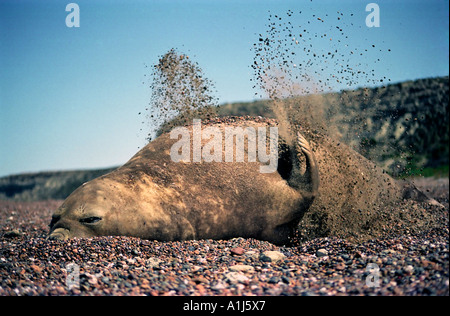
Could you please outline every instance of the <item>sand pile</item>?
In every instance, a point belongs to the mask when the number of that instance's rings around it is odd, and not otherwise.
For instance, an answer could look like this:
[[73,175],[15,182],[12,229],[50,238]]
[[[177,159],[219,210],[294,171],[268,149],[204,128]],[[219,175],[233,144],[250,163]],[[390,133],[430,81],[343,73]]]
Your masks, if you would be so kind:
[[446,213],[444,207],[429,200],[424,194],[409,183],[395,180],[379,167],[344,144],[333,140],[323,135],[310,132],[309,135],[312,140],[318,162],[321,180],[319,195],[309,211],[300,224],[299,230],[302,238],[310,239],[321,236],[338,236],[358,240],[363,240],[388,234],[398,234],[420,231],[434,227],[439,227],[446,218]]

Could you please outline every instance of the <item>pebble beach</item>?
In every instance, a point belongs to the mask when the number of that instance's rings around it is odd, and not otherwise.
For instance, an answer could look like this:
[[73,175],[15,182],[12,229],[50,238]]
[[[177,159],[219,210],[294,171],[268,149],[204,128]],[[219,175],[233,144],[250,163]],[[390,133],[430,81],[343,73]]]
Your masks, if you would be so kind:
[[[105,295],[186,296],[355,296],[380,295],[384,296],[449,295],[449,239],[448,221],[443,221],[441,229],[434,228],[419,233],[389,236],[358,242],[331,236],[309,240],[292,247],[278,247],[268,242],[252,239],[236,238],[229,240],[201,240],[178,242],[160,242],[128,237],[99,237],[88,239],[72,239],[65,241],[46,240],[48,225],[52,213],[63,201],[22,202],[0,201],[0,296],[74,295],[89,296]],[[440,199],[444,204],[448,215],[448,185],[446,197]]]

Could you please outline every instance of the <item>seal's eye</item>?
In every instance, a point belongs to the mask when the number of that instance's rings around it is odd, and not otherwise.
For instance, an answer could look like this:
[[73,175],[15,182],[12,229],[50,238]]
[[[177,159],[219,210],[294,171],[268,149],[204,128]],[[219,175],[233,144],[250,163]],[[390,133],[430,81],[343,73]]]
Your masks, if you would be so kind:
[[81,222],[79,223],[86,224],[94,224],[98,222],[103,219],[100,217],[93,216],[89,217],[83,218],[79,220]]

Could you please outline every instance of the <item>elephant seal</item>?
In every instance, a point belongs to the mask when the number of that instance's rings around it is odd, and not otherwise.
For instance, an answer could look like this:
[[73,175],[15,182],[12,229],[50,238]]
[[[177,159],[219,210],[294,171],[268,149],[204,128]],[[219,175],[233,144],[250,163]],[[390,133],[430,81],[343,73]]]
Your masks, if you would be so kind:
[[[288,146],[282,139],[278,140],[279,155],[275,172],[262,173],[260,161],[245,161],[219,162],[215,161],[207,162],[203,159],[199,162],[173,161],[170,150],[179,140],[171,138],[169,132],[161,135],[142,149],[125,164],[112,172],[84,184],[73,192],[54,213],[50,225],[49,238],[62,240],[74,237],[89,237],[109,235],[129,236],[152,240],[169,241],[196,239],[227,239],[235,237],[253,238],[269,241],[275,244],[286,244],[301,219],[313,202],[319,187],[319,171],[314,154],[309,144],[302,135],[298,133],[295,145]],[[214,120],[202,126],[204,132],[206,127],[216,126],[220,132],[229,127],[243,126],[257,128],[276,127],[277,123],[273,120],[260,118],[241,121],[231,118]],[[245,143],[245,156],[250,155],[249,143]],[[194,126],[188,128],[191,137],[195,137]],[[208,144],[207,140],[201,139],[203,149]],[[195,146],[192,139],[189,146]],[[305,162],[300,165],[300,157]]]

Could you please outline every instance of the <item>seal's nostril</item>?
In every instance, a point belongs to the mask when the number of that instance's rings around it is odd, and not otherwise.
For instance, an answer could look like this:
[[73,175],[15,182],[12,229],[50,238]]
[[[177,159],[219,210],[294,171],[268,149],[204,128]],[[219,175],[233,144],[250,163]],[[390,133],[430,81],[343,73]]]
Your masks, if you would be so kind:
[[65,235],[57,233],[58,234],[52,234],[47,237],[47,240],[64,240],[68,239]]
[[54,229],[47,238],[49,240],[64,240],[68,239],[69,235],[69,231],[68,229],[59,227],[59,228]]
[[70,231],[70,230],[69,226],[64,222],[63,221],[56,223],[51,229],[52,231],[61,230],[59,229]]

